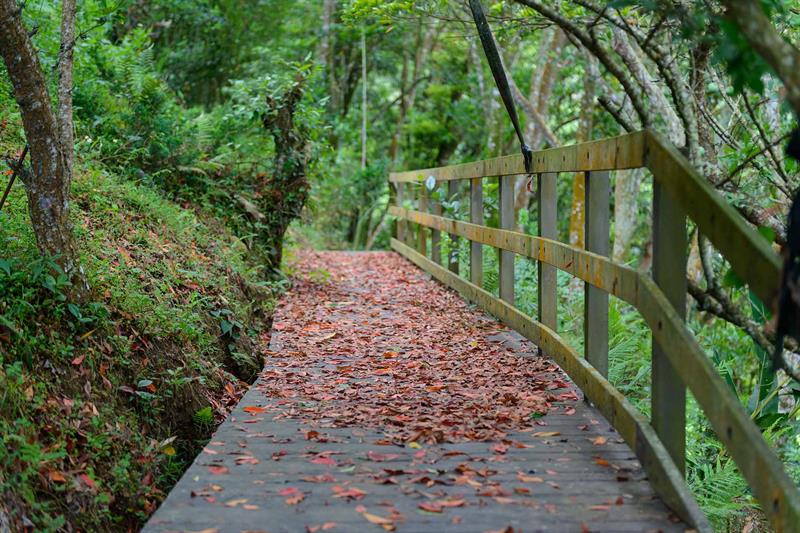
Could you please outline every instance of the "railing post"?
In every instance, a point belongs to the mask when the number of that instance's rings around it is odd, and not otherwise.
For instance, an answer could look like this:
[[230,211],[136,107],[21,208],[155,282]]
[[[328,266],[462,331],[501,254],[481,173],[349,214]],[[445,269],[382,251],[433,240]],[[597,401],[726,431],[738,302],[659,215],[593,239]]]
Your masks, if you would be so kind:
[[[609,172],[605,171],[585,172],[585,250],[605,256],[609,256],[610,206],[610,187]],[[608,377],[608,354],[609,344],[608,321],[608,310],[609,298],[608,293],[588,283],[584,283],[584,341],[585,357],[604,377]]]
[[[483,203],[482,178],[472,178],[470,181],[470,223],[478,225],[483,225],[484,221],[483,212]],[[471,241],[470,252],[470,279],[473,284],[483,288],[483,274],[482,243]]]
[[[441,244],[441,231],[433,228],[431,231],[431,250],[432,260],[436,263],[440,265],[442,264]],[[442,207],[440,201],[431,198],[431,213],[438,216],[442,216]],[[440,183],[436,182],[434,189],[435,191],[437,189]]]
[[[539,236],[555,240],[557,236],[556,223],[557,194],[556,187],[557,173],[542,173],[537,175],[538,230]],[[537,286],[538,300],[538,321],[554,331],[557,331],[557,272],[555,267],[539,261],[538,266],[538,282]]]
[[[396,185],[396,196],[395,194],[396,205],[401,208],[403,207],[404,196],[405,188],[405,184],[401,182],[397,182]],[[406,242],[406,221],[402,219],[397,219],[397,239],[402,242]]]
[[[423,225],[419,223],[417,230],[417,249],[420,254],[427,257],[427,228]],[[428,211],[428,190],[426,185],[424,182],[420,182],[421,186],[419,192],[418,208],[417,210],[424,213]]]
[[[685,319],[687,282],[686,277],[687,249],[686,217],[685,213],[658,181],[654,179],[653,214],[653,278],[682,319]],[[685,469],[685,430],[686,388],[664,352],[654,339],[652,355],[652,424],[659,437],[672,457],[679,471],[684,475]]]
[[[501,229],[513,230],[515,225],[514,194],[514,185],[516,176],[510,175],[499,177],[499,220]],[[499,295],[501,299],[512,305],[514,304],[514,286],[515,278],[514,265],[515,253],[505,250],[500,250],[499,273]]]
[[[451,272],[458,274],[459,270],[458,243],[459,236],[452,234],[448,234],[450,242],[448,256],[448,267]],[[458,194],[459,184],[458,180],[448,180],[448,199],[452,202],[455,196]]]

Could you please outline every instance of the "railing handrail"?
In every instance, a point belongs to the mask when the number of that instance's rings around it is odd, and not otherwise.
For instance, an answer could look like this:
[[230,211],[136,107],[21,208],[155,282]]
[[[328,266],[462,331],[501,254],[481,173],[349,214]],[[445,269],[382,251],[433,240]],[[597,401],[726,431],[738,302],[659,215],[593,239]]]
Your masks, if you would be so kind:
[[[569,273],[598,288],[631,304],[641,313],[653,333],[653,339],[671,363],[677,377],[689,387],[777,530],[788,530],[800,526],[800,494],[781,463],[686,326],[674,303],[650,277],[598,254],[543,237],[461,221],[393,206],[392,215],[408,222],[527,257]],[[780,266],[779,256],[671,145],[652,132],[646,131],[534,153],[534,173],[607,171],[646,167],[680,210],[686,213],[729,261],[738,275],[766,302],[772,302],[778,286]],[[395,239],[393,247],[500,318],[545,349],[555,358],[606,416],[627,426],[619,432],[636,452],[666,502],[697,528],[707,527],[694,502],[689,501],[680,469],[673,463],[649,423],[628,403],[613,399],[617,392],[600,373],[585,370],[574,360],[578,355],[551,329],[435,263]],[[399,184],[424,180],[432,176],[438,181],[469,179],[480,187],[479,178],[523,174],[521,154],[459,165],[391,174],[390,181]],[[619,409],[626,414],[619,420]]]
[[[768,306],[776,299],[780,276],[781,264],[779,256],[770,247],[766,240],[753,230],[726,200],[722,198],[679,151],[655,132],[644,130],[610,138],[533,152],[533,173],[570,172],[583,172],[647,168],[683,206],[704,235],[715,245],[729,261],[737,273]],[[389,182],[404,183],[420,181],[432,176],[438,181],[456,180],[525,174],[522,154],[517,154],[463,164],[409,171],[390,173]],[[613,156],[603,155],[609,151]]]

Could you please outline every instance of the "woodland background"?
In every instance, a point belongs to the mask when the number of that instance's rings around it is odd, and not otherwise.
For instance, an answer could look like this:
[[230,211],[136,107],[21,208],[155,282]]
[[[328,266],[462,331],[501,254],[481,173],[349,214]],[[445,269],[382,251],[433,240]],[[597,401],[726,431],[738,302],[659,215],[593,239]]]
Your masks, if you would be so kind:
[[[260,369],[260,352],[274,302],[287,285],[292,261],[280,261],[285,230],[289,260],[292,248],[382,249],[390,238],[388,171],[447,165],[517,152],[518,147],[464,2],[449,0],[83,0],[77,7],[74,53],[74,176],[70,193],[75,242],[89,292],[79,295],[61,257],[41,256],[29,218],[26,191],[18,180],[0,216],[0,529],[22,525],[42,530],[110,530],[142,524]],[[782,151],[795,122],[783,87],[717,2],[484,1],[533,150],[653,128],[667,136],[759,232],[777,247],[786,242],[785,216],[800,181],[799,166]],[[800,480],[799,384],[768,364],[773,340],[768,310],[739,280],[717,252],[692,228],[689,266],[690,326],[796,480]],[[722,531],[764,526],[742,478],[690,398],[687,454],[689,485],[715,525]],[[650,268],[651,178],[640,170],[613,174],[613,258],[645,271]],[[650,337],[639,315],[616,300],[611,307],[610,379],[646,414],[649,408]],[[62,13],[60,2],[30,0],[21,11],[52,95],[58,94]],[[27,140],[6,70],[0,71],[0,154],[8,155],[2,170],[9,178]],[[559,184],[559,238],[582,246],[582,179],[562,174]],[[574,346],[582,345],[582,290],[566,276],[560,279],[560,330]],[[765,0],[761,5],[788,42],[800,43],[800,6],[796,0]],[[517,302],[526,312],[535,313],[535,263],[517,259]],[[519,230],[535,232],[536,206],[520,178],[516,191]],[[463,197],[432,191],[449,216],[467,218]],[[497,256],[484,252],[485,289],[497,292]],[[496,182],[485,190],[487,224],[497,226]],[[469,250],[459,250],[465,271]]]

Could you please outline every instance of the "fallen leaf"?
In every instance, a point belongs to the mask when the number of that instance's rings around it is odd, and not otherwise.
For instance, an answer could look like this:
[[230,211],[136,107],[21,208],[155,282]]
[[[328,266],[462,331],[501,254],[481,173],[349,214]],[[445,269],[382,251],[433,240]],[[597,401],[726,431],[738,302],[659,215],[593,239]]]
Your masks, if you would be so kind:
[[527,483],[543,483],[544,479],[540,477],[536,476],[532,476],[525,474],[522,472],[517,472],[517,480]]
[[216,465],[208,466],[208,470],[210,474],[217,475],[227,474],[229,472],[229,468],[225,466]]

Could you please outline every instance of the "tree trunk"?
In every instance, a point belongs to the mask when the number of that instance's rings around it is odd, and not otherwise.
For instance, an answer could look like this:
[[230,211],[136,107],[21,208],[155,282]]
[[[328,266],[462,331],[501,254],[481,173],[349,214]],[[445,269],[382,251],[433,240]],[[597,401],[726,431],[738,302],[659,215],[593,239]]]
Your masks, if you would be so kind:
[[273,274],[277,273],[281,265],[284,236],[291,222],[300,217],[309,193],[309,185],[306,174],[307,156],[307,136],[295,122],[295,114],[304,92],[305,77],[297,79],[292,87],[277,100],[271,96],[267,96],[267,112],[263,118],[264,127],[273,135],[275,150],[272,178],[262,196],[265,200],[261,210],[267,217],[261,239],[265,246],[268,266]]
[[52,108],[46,82],[38,57],[22,20],[21,10],[15,0],[0,0],[0,50],[12,84],[15,98],[20,108],[23,125],[30,149],[32,167],[30,172],[23,172],[21,176],[25,186],[31,220],[38,247],[42,255],[53,256],[72,283],[70,296],[78,301],[88,297],[88,285],[80,263],[69,214],[69,193],[72,175],[73,148],[72,117],[72,52],[74,41],[75,1],[64,0],[62,18],[62,43],[59,58],[59,123]]
[[[599,76],[599,72],[596,61],[591,54],[585,53],[586,67],[580,113],[579,124],[576,141],[579,143],[591,140],[593,123],[593,115],[596,87],[596,81]],[[572,190],[572,201],[570,213],[569,236],[569,241],[571,245],[584,248],[585,207],[585,173],[574,174]]]
[[638,207],[638,195],[643,173],[641,169],[615,172],[614,205],[614,235],[612,255],[613,262],[625,263],[627,259],[633,237],[636,230]]

